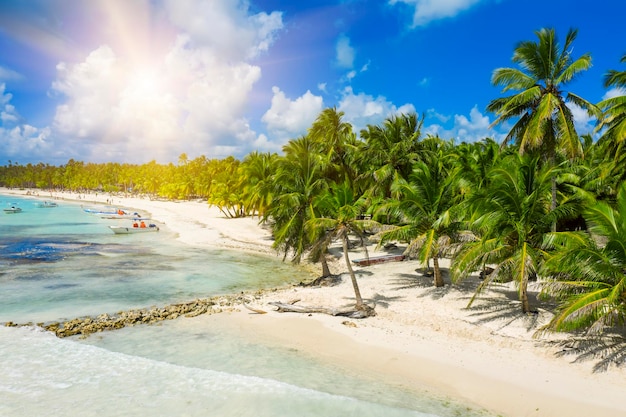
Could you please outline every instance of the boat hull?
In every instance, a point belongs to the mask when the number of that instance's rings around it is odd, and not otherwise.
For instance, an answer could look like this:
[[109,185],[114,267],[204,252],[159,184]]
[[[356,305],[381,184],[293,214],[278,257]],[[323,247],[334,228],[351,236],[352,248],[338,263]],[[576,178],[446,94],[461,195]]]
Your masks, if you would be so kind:
[[154,232],[158,232],[159,228],[154,225],[146,227],[141,227],[111,226],[108,227],[116,234],[134,234]]
[[117,214],[119,215],[111,215],[101,216],[102,219],[113,220],[135,220],[139,221],[143,220],[146,221],[151,219],[148,217],[143,217],[139,215],[136,214],[132,215],[121,215]]

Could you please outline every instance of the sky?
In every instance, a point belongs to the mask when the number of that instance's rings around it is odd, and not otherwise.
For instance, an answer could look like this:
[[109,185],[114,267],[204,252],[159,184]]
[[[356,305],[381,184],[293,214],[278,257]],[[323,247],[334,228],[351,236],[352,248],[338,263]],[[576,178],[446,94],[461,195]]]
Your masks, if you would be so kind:
[[[537,41],[536,32],[543,28],[554,28],[561,43],[570,28],[579,30],[571,52],[574,58],[591,53],[593,66],[564,88],[594,103],[617,93],[603,87],[603,76],[609,69],[626,70],[620,60],[626,53],[626,2],[622,0],[117,0],[0,0],[0,165],[38,163],[62,165],[71,159],[87,162],[177,163],[183,152],[190,160],[204,155],[209,159],[233,156],[240,159],[252,151],[281,153],[288,140],[303,136],[322,110],[333,107],[344,113],[343,120],[352,124],[357,134],[368,125],[378,125],[394,115],[413,112],[424,118],[423,132],[459,142],[474,142],[488,137],[501,141],[507,133],[507,125],[490,126],[496,117],[485,109],[490,101],[503,95],[500,87],[492,85],[491,76],[496,68],[517,66],[511,59],[518,42]],[[573,109],[579,134],[593,132],[595,122],[578,109]]]

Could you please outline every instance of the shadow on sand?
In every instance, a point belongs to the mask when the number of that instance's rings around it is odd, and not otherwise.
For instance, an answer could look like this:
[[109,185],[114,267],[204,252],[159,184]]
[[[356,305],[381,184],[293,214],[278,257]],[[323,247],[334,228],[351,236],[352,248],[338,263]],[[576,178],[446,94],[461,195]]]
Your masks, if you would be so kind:
[[[536,313],[522,314],[517,289],[512,285],[494,283],[482,294],[478,295],[469,309],[472,320],[477,325],[495,322],[501,323],[500,329],[516,323],[521,323],[528,332],[535,331],[540,344],[557,348],[556,357],[575,356],[574,362],[594,361],[593,372],[604,372],[612,366],[626,366],[626,326],[621,327],[600,335],[584,335],[569,333],[565,339],[555,340],[542,337],[551,334],[541,330],[542,323],[539,311],[554,312],[557,306],[555,300],[539,297],[540,283],[530,286],[528,292],[531,309]],[[448,268],[442,268],[445,287],[434,288],[432,276],[422,273],[422,269],[416,269],[416,274],[404,273],[395,275],[391,282],[395,290],[422,289],[418,298],[443,299],[453,292],[462,293],[461,299],[466,299],[468,304],[482,281],[477,273],[462,281],[453,284],[450,279]]]

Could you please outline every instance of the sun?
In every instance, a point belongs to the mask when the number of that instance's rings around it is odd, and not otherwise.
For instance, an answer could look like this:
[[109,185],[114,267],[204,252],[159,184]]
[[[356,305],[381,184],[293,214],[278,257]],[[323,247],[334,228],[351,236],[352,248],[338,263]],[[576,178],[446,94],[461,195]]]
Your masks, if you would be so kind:
[[158,94],[162,91],[162,83],[158,74],[155,70],[147,69],[139,69],[132,72],[129,77],[126,90],[128,94],[140,97],[149,97]]

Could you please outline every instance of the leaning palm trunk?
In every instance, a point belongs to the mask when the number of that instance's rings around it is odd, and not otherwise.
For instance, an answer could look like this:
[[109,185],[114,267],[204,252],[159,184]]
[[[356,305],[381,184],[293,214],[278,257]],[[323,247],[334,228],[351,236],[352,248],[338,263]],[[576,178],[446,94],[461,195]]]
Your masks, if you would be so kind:
[[351,265],[348,252],[348,238],[344,236],[343,241],[343,246],[344,256],[349,274],[352,282],[355,294],[356,302],[355,306],[357,310],[363,309],[363,303],[360,291],[356,277]]
[[433,256],[433,267],[434,283],[435,287],[442,287],[444,286],[444,282],[442,277],[441,270],[439,264],[439,260],[437,256]]
[[322,277],[326,278],[327,277],[331,276],[331,274],[325,254],[322,254],[320,260],[320,261],[322,265]]

